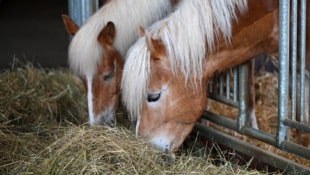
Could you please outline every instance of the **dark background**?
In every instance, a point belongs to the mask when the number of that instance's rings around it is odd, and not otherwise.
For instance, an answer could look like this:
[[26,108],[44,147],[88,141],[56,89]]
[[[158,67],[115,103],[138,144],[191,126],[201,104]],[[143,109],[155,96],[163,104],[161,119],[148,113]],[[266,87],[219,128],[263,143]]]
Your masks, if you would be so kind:
[[69,37],[66,32],[61,18],[61,14],[66,14],[68,13],[66,0],[0,0],[0,69],[9,68],[12,64],[12,60],[15,58],[25,62],[29,61],[35,65],[39,65],[43,67],[67,67],[67,49],[69,42]]
[[[29,62],[37,66],[51,68],[67,67],[67,50],[69,43],[69,37],[64,27],[61,14],[68,14],[68,4],[67,0],[0,0],[0,70],[12,67],[12,63],[14,58],[19,60],[25,63]],[[269,59],[263,55],[256,59],[256,72],[263,67],[268,71],[272,71],[276,68],[271,64]],[[100,0],[100,5],[104,4],[106,0]]]

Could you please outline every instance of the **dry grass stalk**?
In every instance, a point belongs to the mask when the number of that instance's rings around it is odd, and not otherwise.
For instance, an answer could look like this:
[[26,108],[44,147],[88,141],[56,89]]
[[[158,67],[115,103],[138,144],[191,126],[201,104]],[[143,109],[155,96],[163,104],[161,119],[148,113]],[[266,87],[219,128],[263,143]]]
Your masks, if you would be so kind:
[[66,70],[55,70],[37,69],[28,65],[3,72],[0,76],[0,170],[0,174],[262,174],[257,171],[250,171],[245,167],[241,167],[224,160],[221,165],[215,166],[206,148],[191,148],[187,150],[182,150],[178,153],[173,161],[171,156],[160,152],[141,140],[135,138],[132,131],[120,126],[111,128],[106,126],[90,127],[83,125],[87,120],[87,113],[84,93],[81,82]]

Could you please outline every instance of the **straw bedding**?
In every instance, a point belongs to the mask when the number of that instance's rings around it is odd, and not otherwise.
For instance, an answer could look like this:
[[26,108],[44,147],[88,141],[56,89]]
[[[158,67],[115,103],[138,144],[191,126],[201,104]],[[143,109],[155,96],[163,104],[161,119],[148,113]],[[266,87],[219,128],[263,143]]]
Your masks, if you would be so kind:
[[[0,76],[0,174],[263,174],[255,170],[250,170],[245,166],[240,166],[223,159],[215,166],[213,156],[207,153],[209,148],[203,146],[195,141],[188,143],[188,148],[183,147],[176,155],[170,155],[160,152],[142,140],[135,138],[132,130],[128,129],[127,124],[118,123],[113,127],[104,126],[90,127],[86,124],[87,116],[85,91],[81,81],[66,70],[52,70],[35,68],[30,65],[14,67],[10,70],[3,71]],[[117,118],[123,118],[122,112]]]

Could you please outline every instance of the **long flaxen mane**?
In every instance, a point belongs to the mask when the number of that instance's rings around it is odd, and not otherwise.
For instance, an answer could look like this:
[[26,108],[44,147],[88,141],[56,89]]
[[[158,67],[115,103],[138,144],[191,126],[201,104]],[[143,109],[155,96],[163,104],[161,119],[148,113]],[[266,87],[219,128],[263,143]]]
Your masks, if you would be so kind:
[[[175,73],[181,73],[184,77],[186,81],[190,80],[200,80],[202,77],[203,67],[207,53],[213,52],[215,40],[221,35],[229,43],[232,31],[232,21],[237,19],[237,9],[242,13],[247,10],[247,0],[186,0],[181,2],[175,11],[166,18],[155,23],[146,31],[148,35],[155,39],[161,39],[165,47],[170,64],[175,76],[181,76]],[[148,82],[150,77],[150,53],[148,49],[145,36],[139,39],[128,51],[125,66],[123,71],[122,86],[122,99],[133,121],[139,116],[142,108],[143,101],[146,99]]]
[[155,21],[161,19],[168,14],[172,7],[170,0],[111,0],[86,21],[86,23],[81,27],[72,40],[69,47],[69,64],[71,69],[78,74],[91,77],[96,73],[98,64],[100,63],[102,56],[105,52],[98,42],[97,37],[105,25],[111,20],[116,25],[116,38],[113,46],[119,51],[124,58],[127,51],[131,44],[134,43],[138,36],[137,28],[140,26],[149,26]]

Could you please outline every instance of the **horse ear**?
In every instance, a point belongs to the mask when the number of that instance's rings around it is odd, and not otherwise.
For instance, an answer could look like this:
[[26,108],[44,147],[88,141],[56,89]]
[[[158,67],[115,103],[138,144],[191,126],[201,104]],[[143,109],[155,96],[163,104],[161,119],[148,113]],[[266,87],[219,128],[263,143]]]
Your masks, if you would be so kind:
[[65,25],[65,27],[68,33],[73,36],[76,34],[79,29],[79,26],[73,22],[73,20],[67,15],[62,15],[63,20]]
[[116,33],[115,26],[113,22],[109,21],[105,27],[103,28],[98,37],[98,41],[101,43],[106,43],[110,45],[112,45],[114,41]]
[[139,36],[141,37],[145,36],[145,29],[141,26],[139,26],[138,31]]
[[145,34],[147,46],[152,56],[151,58],[156,61],[157,60],[159,60],[165,53],[165,49],[161,40],[159,39],[153,39],[146,30],[145,33]]

